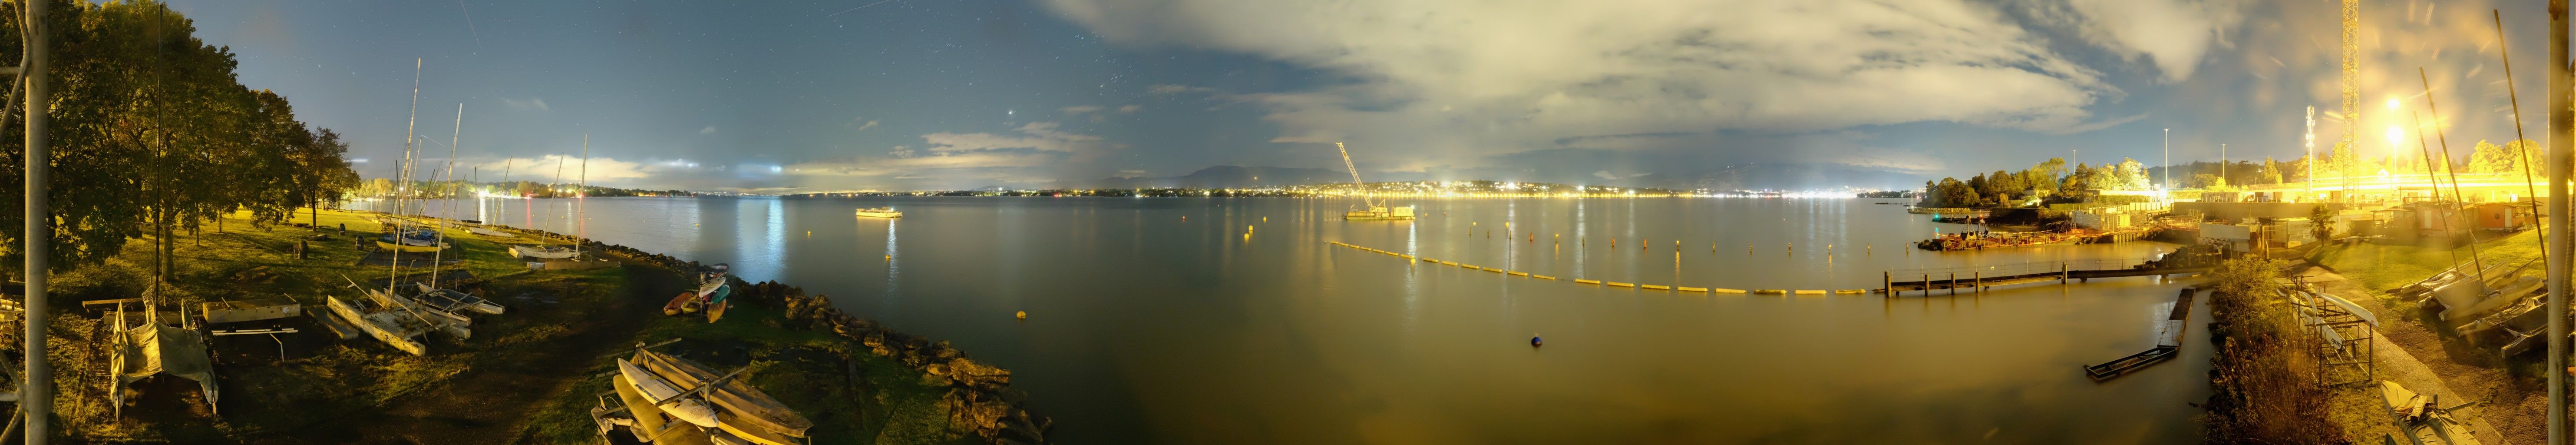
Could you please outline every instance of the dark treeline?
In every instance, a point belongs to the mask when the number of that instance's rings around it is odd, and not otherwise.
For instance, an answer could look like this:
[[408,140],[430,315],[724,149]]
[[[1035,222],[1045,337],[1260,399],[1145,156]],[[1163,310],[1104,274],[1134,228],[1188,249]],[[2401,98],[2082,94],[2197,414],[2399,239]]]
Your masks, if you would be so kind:
[[[246,210],[259,227],[289,220],[295,209],[339,201],[358,178],[343,159],[347,146],[336,133],[299,122],[284,96],[238,84],[235,56],[228,48],[209,46],[193,36],[193,22],[157,3],[46,0],[52,49],[49,82],[52,90],[49,133],[53,266],[67,268],[102,259],[123,247],[128,239],[154,235],[166,254],[173,230],[194,230],[217,215]],[[0,163],[14,167],[0,170],[0,182],[23,184],[24,140],[20,85],[8,87],[8,113],[0,114]],[[0,250],[9,264],[19,264],[23,253],[23,188],[12,186],[0,207]],[[0,5],[0,35],[20,35],[16,5]],[[24,53],[20,40],[0,38],[0,60],[20,60]]]

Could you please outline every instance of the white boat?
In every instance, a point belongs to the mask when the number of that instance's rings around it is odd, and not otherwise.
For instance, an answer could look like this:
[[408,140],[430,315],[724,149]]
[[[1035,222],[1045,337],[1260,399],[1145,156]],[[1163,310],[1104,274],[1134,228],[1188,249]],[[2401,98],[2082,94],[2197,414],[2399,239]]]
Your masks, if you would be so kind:
[[389,308],[388,312],[417,320],[433,329],[459,339],[469,339],[471,334],[471,319],[463,315],[435,308],[407,297],[396,295],[387,290],[366,289],[369,300],[379,306]]
[[418,339],[427,330],[424,323],[412,319],[398,310],[381,306],[362,300],[355,302],[343,300],[331,295],[325,299],[329,309],[346,323],[395,348],[418,356],[426,354],[426,345]]
[[425,283],[415,283],[419,292],[412,298],[415,301],[449,313],[472,312],[495,315],[504,314],[506,308],[483,298],[450,289],[433,288]]
[[[718,425],[717,411],[697,396],[680,397],[686,390],[675,386],[661,377],[643,369],[624,359],[616,359],[621,375],[627,378],[648,401],[653,403],[664,412],[676,418],[702,427],[713,428]],[[674,397],[681,400],[671,401]]]
[[2440,406],[2438,397],[2415,393],[2392,381],[2380,381],[2384,405],[2394,417],[2395,423],[2412,443],[2418,445],[2475,445],[2480,443],[2469,430],[2468,426],[2454,418],[2450,409]]
[[481,227],[468,228],[468,232],[484,236],[498,238],[508,238],[515,236],[508,233]]
[[863,217],[890,218],[900,218],[904,214],[889,207],[877,207],[875,208],[864,208],[856,210],[856,216]]
[[568,247],[547,245],[514,245],[509,248],[509,252],[515,257],[537,259],[563,259],[575,257],[578,252]]

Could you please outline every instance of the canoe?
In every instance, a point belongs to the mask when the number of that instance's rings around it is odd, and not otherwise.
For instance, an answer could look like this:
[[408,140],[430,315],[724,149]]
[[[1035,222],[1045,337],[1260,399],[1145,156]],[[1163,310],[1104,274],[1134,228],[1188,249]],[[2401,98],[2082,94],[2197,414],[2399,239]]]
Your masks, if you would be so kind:
[[[673,417],[701,427],[716,427],[718,415],[715,409],[695,395],[680,397],[686,389],[677,387],[668,381],[623,359],[617,359],[621,375],[627,378],[647,400]],[[680,400],[664,403],[675,398]]]
[[662,309],[665,314],[674,316],[684,313],[696,312],[699,306],[699,302],[697,294],[689,292],[682,292],[669,301]]
[[705,305],[705,311],[707,322],[713,323],[721,319],[725,311],[729,306],[729,303],[719,302],[712,302]]
[[[801,445],[813,423],[782,403],[740,379],[730,379],[708,391],[706,398],[728,413],[720,419],[718,427],[739,437],[761,445]],[[676,385],[696,385],[716,379],[719,375],[700,364],[680,358],[643,350],[633,357],[637,365],[666,377]]]

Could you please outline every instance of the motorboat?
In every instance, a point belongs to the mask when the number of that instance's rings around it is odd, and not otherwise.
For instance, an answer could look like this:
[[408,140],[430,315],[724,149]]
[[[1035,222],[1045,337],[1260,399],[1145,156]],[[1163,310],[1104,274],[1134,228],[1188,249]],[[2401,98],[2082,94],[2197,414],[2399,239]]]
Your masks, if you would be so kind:
[[888,218],[900,218],[904,214],[889,207],[888,207],[877,207],[873,208],[864,208],[856,210],[856,216],[863,217]]

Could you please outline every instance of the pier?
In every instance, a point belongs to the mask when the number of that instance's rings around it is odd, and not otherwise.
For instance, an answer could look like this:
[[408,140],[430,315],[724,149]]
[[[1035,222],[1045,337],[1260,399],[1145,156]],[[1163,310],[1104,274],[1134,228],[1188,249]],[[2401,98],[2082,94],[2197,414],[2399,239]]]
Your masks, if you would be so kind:
[[1953,292],[1963,288],[1978,291],[1993,287],[2044,282],[2087,281],[2094,278],[2104,278],[2177,275],[2207,272],[2211,266],[2181,267],[2163,267],[2146,259],[2118,259],[2114,260],[2074,260],[1986,266],[1894,270],[1883,273],[1883,286],[1875,291],[1890,296],[1899,296],[1906,291],[1921,291],[1928,296],[1932,290],[1949,290]]
[[2168,317],[2160,328],[2155,345],[2147,350],[2104,363],[2084,367],[2087,376],[2097,381],[2106,381],[2170,358],[2178,353],[2183,335],[2187,328],[2192,305],[2199,288],[2194,287],[2181,290]]

